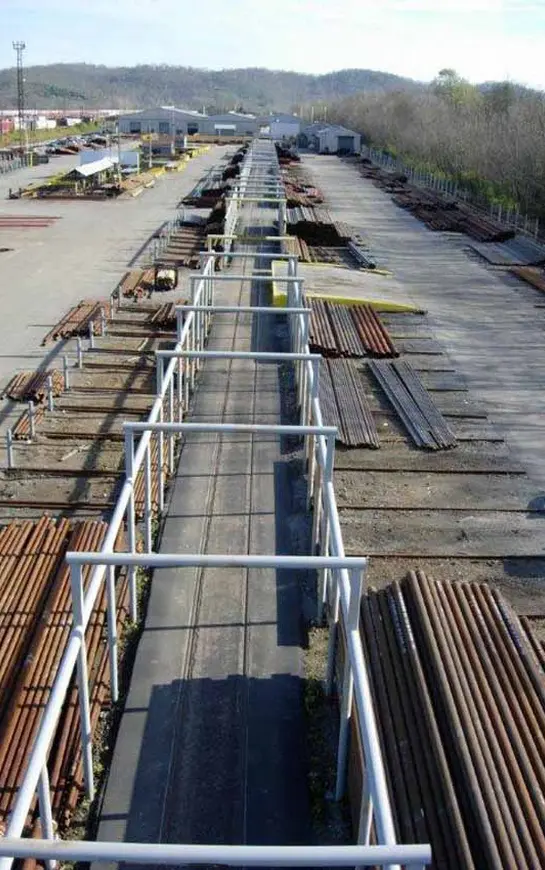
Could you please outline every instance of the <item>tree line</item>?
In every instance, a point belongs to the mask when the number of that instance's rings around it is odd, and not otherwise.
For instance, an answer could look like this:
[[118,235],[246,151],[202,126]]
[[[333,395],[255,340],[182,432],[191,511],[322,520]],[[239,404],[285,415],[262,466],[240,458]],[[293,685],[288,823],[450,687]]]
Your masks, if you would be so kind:
[[535,217],[545,218],[545,96],[541,93],[506,82],[474,86],[458,76],[454,70],[446,69],[440,72],[429,88],[419,91],[398,90],[390,93],[362,93],[331,103],[328,108],[328,119],[361,132],[367,144],[381,147],[415,167],[443,173],[485,201],[500,203]]

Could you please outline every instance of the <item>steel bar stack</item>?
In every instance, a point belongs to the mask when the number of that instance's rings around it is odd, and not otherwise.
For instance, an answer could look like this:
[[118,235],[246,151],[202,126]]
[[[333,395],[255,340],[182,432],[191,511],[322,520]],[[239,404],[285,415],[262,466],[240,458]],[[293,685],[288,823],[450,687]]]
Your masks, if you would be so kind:
[[343,305],[315,299],[311,301],[310,344],[313,351],[332,357],[364,357],[368,355],[375,357],[396,357],[398,353],[386,328],[372,306],[365,304]]
[[446,449],[456,447],[456,438],[421,382],[417,374],[409,363],[401,361],[390,362],[386,361],[369,361],[369,367],[417,447],[433,450]]
[[105,300],[81,300],[77,305],[73,306],[47,334],[42,341],[42,345],[61,339],[68,339],[77,336],[87,336],[89,331],[89,325],[98,326],[101,322],[101,308],[105,318],[111,317],[111,307],[109,302]]
[[363,390],[363,383],[353,362],[342,359],[322,360],[320,383],[320,397],[325,425],[336,425],[339,430],[336,440],[349,447],[379,447],[378,435],[373,416]]
[[[95,551],[100,549],[107,530],[107,523],[89,520],[75,523],[62,519],[57,521],[45,516],[38,522],[12,523],[0,531],[0,826],[6,822],[23,774],[28,756],[68,638],[71,624],[71,595],[69,570],[63,559],[68,550]],[[67,824],[83,791],[83,776],[79,730],[79,708],[76,689],[73,685],[62,712],[49,757],[49,767],[55,820],[62,828]],[[106,598],[103,589],[86,632],[93,728],[97,727],[107,696],[109,682],[108,649],[104,641]],[[120,623],[125,620],[127,611],[127,579],[122,575],[117,584]],[[86,570],[84,581],[90,578]]]
[[542,867],[545,850],[545,672],[535,650],[541,646],[528,627],[521,624],[497,591],[485,584],[436,582],[419,570],[379,592],[372,590],[363,599],[361,631],[367,652],[387,766],[393,792],[400,839],[431,840],[435,868],[474,868],[478,870]]
[[58,396],[64,391],[64,381],[62,372],[53,369],[49,370],[30,372],[31,371],[20,372],[11,379],[4,392],[4,396],[16,401],[28,401],[43,402],[47,399],[48,391],[48,380],[51,376],[54,396]]

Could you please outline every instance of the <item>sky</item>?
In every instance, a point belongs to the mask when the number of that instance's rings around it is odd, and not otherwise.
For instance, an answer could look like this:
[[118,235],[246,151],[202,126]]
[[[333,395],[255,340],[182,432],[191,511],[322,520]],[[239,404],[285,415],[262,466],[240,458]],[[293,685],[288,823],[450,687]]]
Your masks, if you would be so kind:
[[14,65],[13,39],[26,41],[25,65],[61,62],[82,62],[131,66],[139,63],[187,65],[213,69],[255,66],[318,73],[348,68],[366,68],[390,72],[425,81],[432,79],[441,68],[450,67],[472,82],[508,79],[545,90],[545,0],[323,0],[129,0],[0,0],[0,68]]

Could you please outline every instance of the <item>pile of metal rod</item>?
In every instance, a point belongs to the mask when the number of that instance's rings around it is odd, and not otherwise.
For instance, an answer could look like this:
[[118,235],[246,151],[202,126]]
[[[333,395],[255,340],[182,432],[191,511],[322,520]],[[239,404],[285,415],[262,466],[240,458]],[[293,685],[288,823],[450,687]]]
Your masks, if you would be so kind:
[[15,401],[29,401],[42,402],[47,399],[48,391],[48,380],[51,376],[54,397],[60,395],[64,389],[64,380],[62,372],[55,370],[46,370],[31,372],[28,371],[19,373],[12,378],[8,384],[3,395]]
[[346,224],[335,221],[327,209],[320,207],[316,208],[304,206],[298,206],[287,209],[287,230],[289,234],[298,236],[309,244],[332,246],[341,245],[348,242],[352,235],[352,231]]
[[54,216],[39,215],[35,216],[21,214],[17,215],[0,215],[0,229],[35,229],[46,228],[54,225],[56,221],[60,220],[60,217]]
[[321,362],[319,390],[324,424],[338,427],[337,441],[349,447],[379,447],[378,434],[371,410],[364,393],[362,380],[354,363],[343,359],[328,359]]
[[186,300],[181,298],[173,302],[163,303],[158,309],[150,314],[148,322],[158,329],[169,331],[175,331],[177,323],[176,308],[178,306],[186,304]]
[[545,673],[533,649],[538,639],[529,640],[521,624],[497,591],[485,584],[436,582],[419,570],[379,592],[372,590],[363,598],[361,632],[367,654],[387,767],[391,785],[400,841],[431,842],[435,868],[478,870],[542,867],[545,844]]
[[[68,550],[95,551],[100,549],[107,531],[107,523],[89,520],[76,523],[44,517],[36,523],[30,521],[10,524],[0,531],[0,594],[2,619],[0,630],[0,826],[4,824],[11,810],[55,675],[68,638],[71,624],[71,596],[69,570],[63,559]],[[48,765],[51,784],[54,818],[63,829],[69,821],[83,790],[83,778],[77,694],[73,685],[67,697],[52,744]],[[106,601],[104,590],[98,601],[86,633],[93,729],[97,727],[107,696],[109,680],[108,648],[104,641]],[[127,610],[127,584],[123,575],[117,582],[120,622],[125,621]],[[32,818],[29,818],[29,834],[32,830]]]
[[402,361],[369,361],[369,367],[417,447],[435,450],[456,447],[456,438],[415,371],[409,363]]
[[131,298],[138,299],[145,295],[149,295],[154,288],[155,275],[153,269],[137,269],[127,272],[122,281],[120,287],[121,295],[127,298]]
[[389,334],[376,311],[369,305],[342,305],[313,298],[309,338],[311,349],[325,356],[336,357],[393,357],[399,355]]
[[96,332],[100,332],[102,317],[110,318],[110,305],[108,301],[94,300],[81,300],[78,304],[71,308],[61,319],[46,335],[42,341],[42,345],[61,339],[68,339],[78,335],[87,337],[89,330],[89,326],[92,322]]
[[25,409],[12,428],[12,436],[15,440],[22,441],[27,441],[31,440],[33,433],[33,428],[44,419],[45,413],[45,405],[41,404],[34,408],[32,412],[33,420],[31,420],[31,413],[29,409]]

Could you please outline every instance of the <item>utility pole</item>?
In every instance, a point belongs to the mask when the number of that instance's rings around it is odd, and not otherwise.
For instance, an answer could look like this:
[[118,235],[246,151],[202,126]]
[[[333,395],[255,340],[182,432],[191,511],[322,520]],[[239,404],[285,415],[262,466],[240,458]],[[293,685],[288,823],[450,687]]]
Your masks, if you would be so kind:
[[23,62],[23,53],[26,48],[25,41],[12,41],[13,48],[16,52],[17,60],[16,68],[17,72],[17,103],[19,130],[19,138],[22,150],[25,145],[25,123],[24,100],[24,85]]

